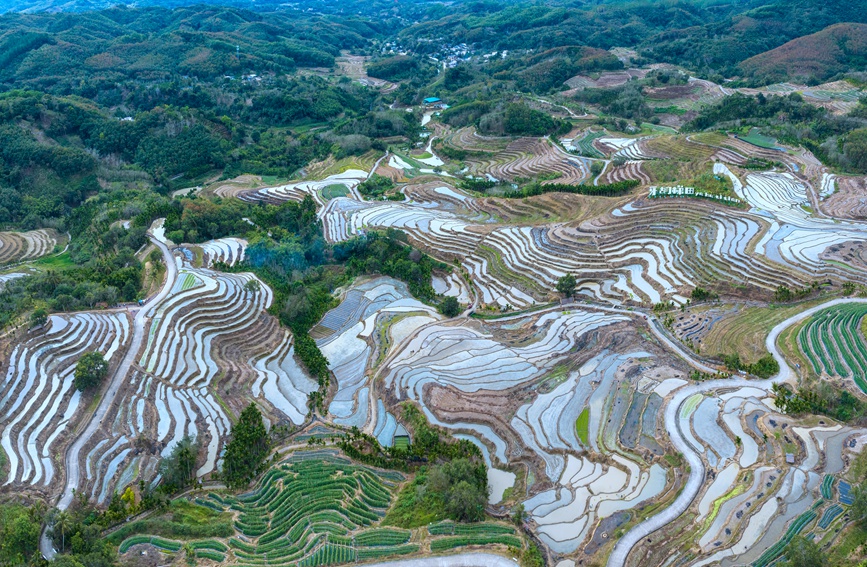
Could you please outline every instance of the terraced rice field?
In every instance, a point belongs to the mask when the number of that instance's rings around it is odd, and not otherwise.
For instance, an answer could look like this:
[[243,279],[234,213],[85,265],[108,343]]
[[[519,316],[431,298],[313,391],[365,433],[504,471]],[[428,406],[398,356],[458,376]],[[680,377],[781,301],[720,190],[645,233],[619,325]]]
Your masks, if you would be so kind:
[[209,241],[199,245],[203,254],[203,264],[206,268],[218,262],[232,266],[243,261],[247,243],[244,239],[230,237]]
[[[245,403],[234,398],[235,407],[228,406],[222,397],[240,387],[261,402],[263,410],[274,419],[300,424],[306,420],[308,395],[318,387],[294,360],[292,335],[264,313],[272,301],[272,290],[260,282],[258,289],[246,285],[255,277],[248,273],[231,274],[193,267],[180,256],[175,259],[181,266],[178,277],[170,293],[161,303],[145,306],[151,318],[146,328],[143,348],[136,358],[137,366],[130,369],[116,406],[105,420],[97,440],[82,453],[81,468],[86,492],[98,503],[107,503],[114,491],[155,476],[159,458],[168,454],[177,442],[186,435],[194,436],[201,442],[203,454],[195,475],[202,478],[216,470],[222,448],[231,426],[229,412],[241,410],[236,404]],[[241,241],[227,239],[201,244],[207,258],[239,259],[243,253]],[[142,438],[149,440],[148,450],[142,452],[135,444]]]
[[[634,413],[625,413],[633,386],[621,379],[638,358],[650,357],[644,365],[658,369],[649,354],[637,352],[626,356],[602,352],[556,382],[556,387],[516,407],[497,394],[532,382],[553,371],[570,349],[598,330],[624,320],[620,315],[576,311],[566,313],[553,312],[510,320],[508,329],[534,330],[533,337],[526,347],[508,346],[488,337],[506,331],[492,323],[481,332],[468,327],[426,326],[405,345],[380,373],[385,388],[399,397],[417,400],[431,422],[461,432],[461,437],[481,446],[491,468],[511,461],[510,454],[533,455],[535,474],[553,483],[554,488],[540,492],[523,503],[538,526],[537,535],[557,553],[570,553],[586,542],[597,519],[633,507],[661,493],[667,482],[664,468],[648,465],[639,457],[661,449],[654,442],[660,397],[642,395]],[[618,446],[618,454],[606,466],[587,456],[575,457],[570,452],[586,449],[607,452]],[[622,447],[617,440],[628,438],[628,447]]]
[[803,327],[798,336],[798,344],[810,362],[815,373],[852,379],[863,392],[867,393],[867,346],[861,330],[864,317],[867,313],[867,307],[855,304],[836,307],[821,311],[812,317],[808,324]]
[[[867,394],[867,347],[861,334],[864,304],[837,305],[795,322],[792,318],[822,302],[844,282],[867,283],[858,259],[867,229],[856,217],[828,218],[810,211],[816,201],[833,206],[855,181],[829,173],[808,151],[782,152],[717,133],[690,135],[653,131],[642,137],[587,131],[563,143],[593,157],[578,156],[543,138],[486,137],[469,128],[453,131],[433,119],[428,125],[442,145],[313,164],[294,182],[259,189],[225,185],[222,196],[269,203],[314,198],[326,239],[335,244],[377,229],[400,228],[414,245],[455,268],[434,274],[433,289],[460,302],[468,313],[448,318],[411,296],[405,284],[387,277],[361,277],[339,290],[339,303],[310,331],[334,376],[320,423],[311,426],[307,397],[318,388],[294,358],[293,336],[269,315],[274,293],[250,273],[218,271],[222,265],[244,265],[246,242],[234,237],[193,245],[172,246],[166,261],[179,274],[163,294],[137,312],[142,348],[128,349],[134,331],[124,311],[53,315],[45,331],[24,331],[8,340],[0,443],[9,460],[9,485],[51,493],[61,475],[58,459],[82,421],[84,403],[69,387],[74,358],[90,348],[104,352],[113,365],[124,352],[133,364],[121,374],[120,391],[79,458],[81,493],[104,505],[117,490],[157,476],[157,464],[184,435],[195,435],[203,445],[195,475],[207,480],[217,469],[233,415],[252,398],[271,424],[305,426],[296,442],[326,441],[346,428],[357,427],[387,447],[405,447],[414,441],[412,428],[401,422],[400,404],[410,400],[432,423],[479,447],[488,468],[492,511],[524,506],[528,527],[554,560],[663,565],[673,557],[694,564],[772,565],[796,533],[824,536],[838,528],[853,497],[844,479],[863,429],[780,414],[769,393],[770,383],[745,378],[703,379],[722,369],[712,357],[735,352],[750,363],[776,348],[774,340],[801,352],[815,374],[852,379]],[[386,558],[445,553],[468,546],[523,547],[524,539],[514,527],[492,521],[470,526],[444,522],[409,531],[380,525],[404,476],[353,464],[331,450],[298,452],[276,465],[246,494],[209,493],[196,504],[233,514],[234,537],[184,542],[140,533],[121,543],[122,553],[144,543],[174,554],[189,542],[197,558],[252,566],[351,564]],[[637,179],[647,187],[669,172],[712,172],[730,182],[738,206],[676,194],[658,200],[648,187],[618,197],[548,194],[526,199],[504,199],[462,190],[454,174],[504,181],[531,179],[576,184]],[[355,190],[376,164],[398,181],[402,201],[367,201]],[[780,285],[798,291],[816,282],[831,283],[808,302],[777,304],[771,300]],[[690,294],[698,286],[720,293],[722,300],[691,307]],[[554,290],[560,277],[575,275],[577,297],[568,301]],[[447,147],[465,152],[461,163],[441,163],[436,153]],[[776,162],[766,171],[742,167],[750,157]],[[589,174],[594,160],[606,166],[598,178]],[[668,303],[684,312],[652,310]]]
[[26,232],[0,232],[0,265],[36,259],[53,252],[58,242],[59,237],[55,231],[50,229],[43,229]]
[[3,365],[4,375],[0,405],[3,427],[0,442],[9,464],[9,472],[4,484],[51,485],[58,471],[56,457],[63,454],[63,448],[69,441],[69,433],[76,425],[84,410],[81,393],[73,387],[73,374],[76,361],[85,352],[98,351],[111,363],[122,356],[130,333],[130,321],[124,313],[99,314],[82,313],[70,315],[51,315],[45,333],[36,333],[14,347]]
[[[368,376],[381,356],[376,356],[377,351],[383,354],[389,345],[398,344],[420,327],[438,320],[442,317],[432,308],[411,297],[404,283],[388,278],[375,278],[353,286],[346,294],[342,303],[336,308],[328,312],[313,332],[317,339],[317,344],[326,357],[337,382],[337,391],[328,409],[335,423],[346,426],[364,426],[375,408],[370,407]],[[383,443],[390,447],[395,430],[394,417],[390,418],[392,426],[387,428],[389,434],[377,433]],[[390,415],[383,412],[376,415],[383,427]]]

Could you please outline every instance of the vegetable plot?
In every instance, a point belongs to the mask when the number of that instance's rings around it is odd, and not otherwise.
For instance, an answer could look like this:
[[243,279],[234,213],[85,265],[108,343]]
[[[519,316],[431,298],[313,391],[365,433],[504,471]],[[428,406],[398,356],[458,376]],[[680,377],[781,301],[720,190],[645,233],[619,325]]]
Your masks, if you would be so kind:
[[867,306],[860,304],[844,304],[817,312],[801,330],[798,335],[798,343],[801,350],[809,360],[815,373],[854,379],[857,386],[867,394],[867,345],[861,330],[861,323],[867,312]]

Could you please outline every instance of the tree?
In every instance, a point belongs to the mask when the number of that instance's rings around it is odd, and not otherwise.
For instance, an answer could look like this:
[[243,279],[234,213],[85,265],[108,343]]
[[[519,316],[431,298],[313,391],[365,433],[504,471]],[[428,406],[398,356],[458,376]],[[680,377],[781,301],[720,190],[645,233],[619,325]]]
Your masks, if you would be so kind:
[[825,556],[820,548],[816,543],[801,536],[795,536],[786,548],[784,552],[787,560],[783,565],[786,567],[824,567],[828,564]]
[[858,522],[863,526],[867,526],[867,482],[862,482],[862,484],[853,488],[852,493],[853,499],[853,503],[850,509],[850,516],[854,521]]
[[484,509],[487,502],[487,495],[477,486],[465,480],[462,480],[450,488],[447,498],[446,509],[450,516],[461,521],[478,521],[484,518]]
[[867,128],[863,128],[853,131],[847,136],[843,145],[843,149],[847,159],[858,172],[867,172]]
[[29,519],[26,509],[22,508],[10,523],[5,526],[2,533],[3,539],[3,549],[5,560],[14,565],[27,563],[24,559],[32,556],[37,551],[40,528],[40,524]]
[[48,314],[46,310],[42,308],[37,308],[30,316],[30,324],[31,328],[38,327],[43,325],[47,322]]
[[566,298],[571,298],[575,293],[576,286],[577,284],[575,276],[571,274],[566,274],[559,278],[555,289]]
[[67,533],[73,525],[72,519],[69,513],[65,510],[61,510],[55,515],[53,524],[54,534],[55,538],[59,530],[61,537],[61,545],[60,547],[61,551],[65,549],[65,537]]
[[793,292],[787,286],[781,285],[774,291],[774,297],[775,301],[780,302],[787,302],[792,300],[794,296]]
[[428,492],[442,496],[445,511],[448,516],[457,521],[471,522],[478,521],[484,518],[484,510],[488,497],[488,489],[486,471],[483,463],[474,463],[466,458],[459,458],[433,468],[429,472],[425,488]]
[[448,317],[456,317],[460,313],[461,307],[456,297],[446,297],[438,307],[439,311],[444,315]]
[[234,488],[241,488],[246,486],[261,470],[270,450],[270,443],[261,414],[257,407],[252,403],[240,413],[238,422],[232,427],[231,435],[225,451],[223,470],[223,477],[227,485]]
[[101,353],[97,352],[90,352],[81,356],[76,365],[74,372],[74,385],[79,391],[83,391],[98,386],[106,375],[108,371],[108,364]]
[[166,487],[175,492],[190,485],[194,479],[196,461],[199,450],[199,446],[195,438],[186,434],[174,447],[168,455],[160,461],[160,472]]

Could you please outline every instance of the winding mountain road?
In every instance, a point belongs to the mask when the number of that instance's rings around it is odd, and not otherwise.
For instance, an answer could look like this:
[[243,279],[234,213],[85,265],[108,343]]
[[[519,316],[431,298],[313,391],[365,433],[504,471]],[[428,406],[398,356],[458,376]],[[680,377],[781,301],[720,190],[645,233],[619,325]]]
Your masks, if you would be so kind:
[[[129,370],[135,363],[136,358],[139,354],[146,334],[148,319],[153,315],[154,307],[167,297],[173,288],[178,272],[177,264],[168,246],[149,231],[149,239],[161,250],[167,270],[166,280],[160,292],[139,309],[134,318],[132,339],[124,357],[116,369],[107,388],[104,393],[96,410],[91,417],[86,427],[66,451],[65,460],[66,481],[63,492],[57,504],[57,509],[66,510],[73,501],[75,491],[80,485],[80,471],[79,466],[81,452],[99,428],[121,389]],[[52,560],[56,553],[44,529],[40,542],[40,551],[45,559]]]
[[749,380],[742,378],[715,380],[684,387],[677,391],[665,410],[665,428],[669,433],[673,446],[683,455],[690,467],[690,475],[684,488],[672,504],[656,515],[635,526],[616,543],[607,563],[607,567],[624,567],[629,554],[636,545],[653,533],[679,518],[690,506],[703,485],[706,474],[706,468],[700,454],[686,441],[680,428],[679,412],[683,403],[694,394],[707,392],[719,389],[735,389],[743,387],[761,388],[770,391],[773,384],[791,381],[794,374],[776,346],[777,339],[782,331],[823,309],[846,303],[867,303],[867,299],[843,299],[832,300],[799,313],[780,323],[771,330],[766,340],[766,348],[779,364],[780,370],[777,375],[766,380]]

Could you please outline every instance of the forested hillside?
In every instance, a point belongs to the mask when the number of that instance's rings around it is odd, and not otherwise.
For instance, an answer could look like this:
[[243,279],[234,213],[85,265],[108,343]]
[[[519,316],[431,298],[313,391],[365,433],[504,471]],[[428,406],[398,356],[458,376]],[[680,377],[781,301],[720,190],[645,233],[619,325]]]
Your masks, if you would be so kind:
[[[388,29],[394,22],[349,18],[336,19],[309,15],[294,11],[263,14],[234,8],[129,9],[120,7],[103,11],[72,15],[16,14],[0,18],[0,82],[10,85],[91,96],[126,80],[164,81],[180,75],[205,80],[223,76],[257,73],[285,74],[304,67],[332,67],[341,49],[362,49]],[[109,107],[115,102],[109,93],[101,93]],[[82,93],[81,82],[88,82],[87,90]]]

